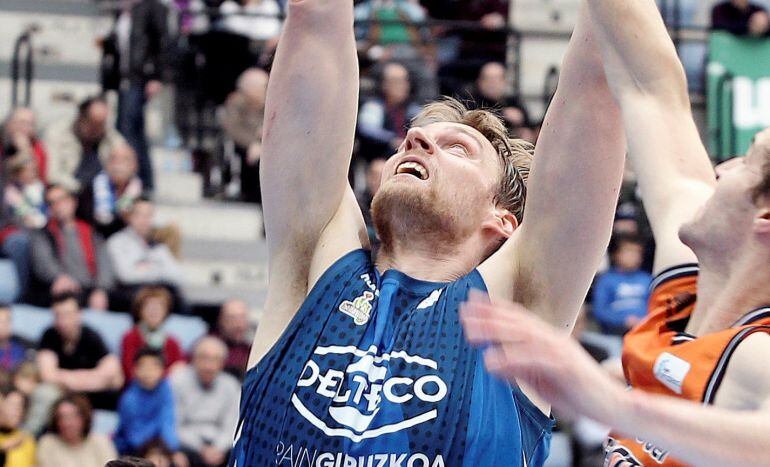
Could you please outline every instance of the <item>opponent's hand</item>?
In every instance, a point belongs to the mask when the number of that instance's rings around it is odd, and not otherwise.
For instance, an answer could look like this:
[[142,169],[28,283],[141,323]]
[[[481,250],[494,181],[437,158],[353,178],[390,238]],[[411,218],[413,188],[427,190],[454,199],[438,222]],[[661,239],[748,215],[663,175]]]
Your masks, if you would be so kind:
[[572,416],[579,414],[610,425],[610,417],[617,404],[625,402],[626,392],[621,384],[611,378],[569,334],[559,331],[533,315],[522,306],[511,303],[490,303],[484,294],[472,292],[468,301],[461,308],[460,315],[467,339],[473,345],[484,348],[484,363],[489,372],[513,382],[519,380],[553,405],[563,415]]

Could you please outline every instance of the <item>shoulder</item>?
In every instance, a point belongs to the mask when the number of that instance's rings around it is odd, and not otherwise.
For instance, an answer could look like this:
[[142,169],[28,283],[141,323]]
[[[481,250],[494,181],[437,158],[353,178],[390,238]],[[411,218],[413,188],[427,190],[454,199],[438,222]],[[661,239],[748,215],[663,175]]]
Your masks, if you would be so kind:
[[739,397],[747,403],[749,408],[757,408],[770,405],[770,368],[763,356],[770,355],[770,332],[763,332],[759,331],[752,334],[744,339],[735,350],[728,364],[723,383],[720,389],[720,393],[726,390]]

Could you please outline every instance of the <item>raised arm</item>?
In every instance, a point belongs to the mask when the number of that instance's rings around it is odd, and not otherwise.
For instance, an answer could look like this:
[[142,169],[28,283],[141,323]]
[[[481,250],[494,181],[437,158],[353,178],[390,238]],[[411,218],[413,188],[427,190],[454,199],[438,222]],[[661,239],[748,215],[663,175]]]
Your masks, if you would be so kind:
[[347,174],[353,145],[358,95],[358,68],[353,29],[353,4],[348,0],[289,0],[288,14],[279,43],[267,91],[260,175],[264,217],[269,253],[269,282],[265,316],[260,325],[252,352],[252,365],[273,344],[298,309],[319,273],[342,254],[361,246],[359,234],[365,229],[361,215],[347,181]]
[[629,147],[629,157],[637,176],[645,208],[651,224],[656,242],[655,271],[659,272],[673,265],[696,261],[693,252],[678,239],[679,226],[690,219],[712,193],[715,180],[714,173],[692,117],[685,74],[654,0],[587,0],[598,40],[609,85],[620,106]]
[[508,242],[481,269],[493,298],[513,299],[526,305],[553,325],[563,328],[571,328],[608,242],[624,165],[624,142],[618,109],[608,89],[587,11],[584,4],[564,60],[557,91],[547,112],[536,150],[528,185],[528,195],[522,225]]

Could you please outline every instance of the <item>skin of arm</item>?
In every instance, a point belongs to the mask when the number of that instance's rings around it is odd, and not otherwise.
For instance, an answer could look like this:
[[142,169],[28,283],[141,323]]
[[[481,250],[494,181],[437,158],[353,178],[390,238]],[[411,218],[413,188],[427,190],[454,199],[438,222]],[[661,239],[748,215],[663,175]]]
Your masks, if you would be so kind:
[[700,138],[691,113],[685,73],[657,8],[653,0],[587,0],[601,52],[607,79],[613,94],[620,105],[628,144],[628,156],[638,178],[639,187],[656,242],[656,255],[654,269],[656,273],[674,265],[695,262],[695,255],[679,240],[678,232],[683,222],[692,218],[713,191],[715,180],[714,172]]
[[353,4],[345,0],[290,0],[267,91],[260,175],[268,251],[268,290],[265,308],[267,317],[256,333],[249,366],[256,363],[273,344],[299,308],[306,295],[323,270],[342,255],[363,245],[366,237],[363,219],[346,178],[353,146],[358,98],[358,67],[353,30]]
[[56,369],[53,382],[57,382],[70,391],[85,392],[95,392],[107,390],[115,390],[120,389],[123,385],[124,380],[119,360],[113,355],[107,355],[101,359],[96,367],[92,369],[68,370]]
[[479,268],[493,297],[521,302],[551,324],[566,329],[571,328],[608,243],[624,165],[624,141],[618,108],[611,95],[602,71],[600,57],[591,30],[590,19],[583,4],[563,65],[558,89],[548,110],[536,149],[528,186],[528,193],[523,222],[506,244]]
[[732,358],[717,396],[717,405],[724,388],[735,385],[750,389],[746,407],[732,408],[709,406],[665,396],[648,394],[638,390],[626,391],[624,385],[605,372],[578,343],[566,333],[547,324],[521,306],[510,303],[488,304],[483,297],[473,296],[460,313],[467,339],[474,345],[485,346],[484,359],[487,369],[494,374],[512,381],[525,382],[564,414],[586,416],[610,426],[621,432],[669,450],[672,456],[691,464],[701,466],[748,465],[770,466],[770,437],[766,436],[770,428],[770,373],[760,356],[770,355],[770,335],[758,333],[747,338],[737,349]]

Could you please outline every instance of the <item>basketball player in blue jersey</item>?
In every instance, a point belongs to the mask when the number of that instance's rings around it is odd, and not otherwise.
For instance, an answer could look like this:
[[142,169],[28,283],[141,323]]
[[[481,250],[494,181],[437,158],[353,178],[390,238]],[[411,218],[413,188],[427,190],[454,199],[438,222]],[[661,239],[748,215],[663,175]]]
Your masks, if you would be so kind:
[[353,3],[349,0],[289,0],[288,11],[268,88],[261,168],[264,216],[269,252],[269,288],[263,318],[256,335],[242,393],[241,414],[231,461],[232,466],[404,467],[541,465],[548,452],[551,427],[550,408],[525,387],[495,379],[484,368],[479,352],[464,341],[457,310],[472,288],[487,292],[494,298],[519,300],[554,326],[570,329],[608,241],[624,160],[624,143],[618,110],[611,97],[585,13],[581,15],[563,64],[559,89],[547,114],[531,168],[532,147],[508,137],[500,120],[488,111],[467,111],[459,102],[442,100],[424,107],[397,153],[385,165],[381,187],[373,201],[373,217],[382,245],[376,258],[371,258],[364,222],[347,179],[356,121],[358,73],[353,27]]

